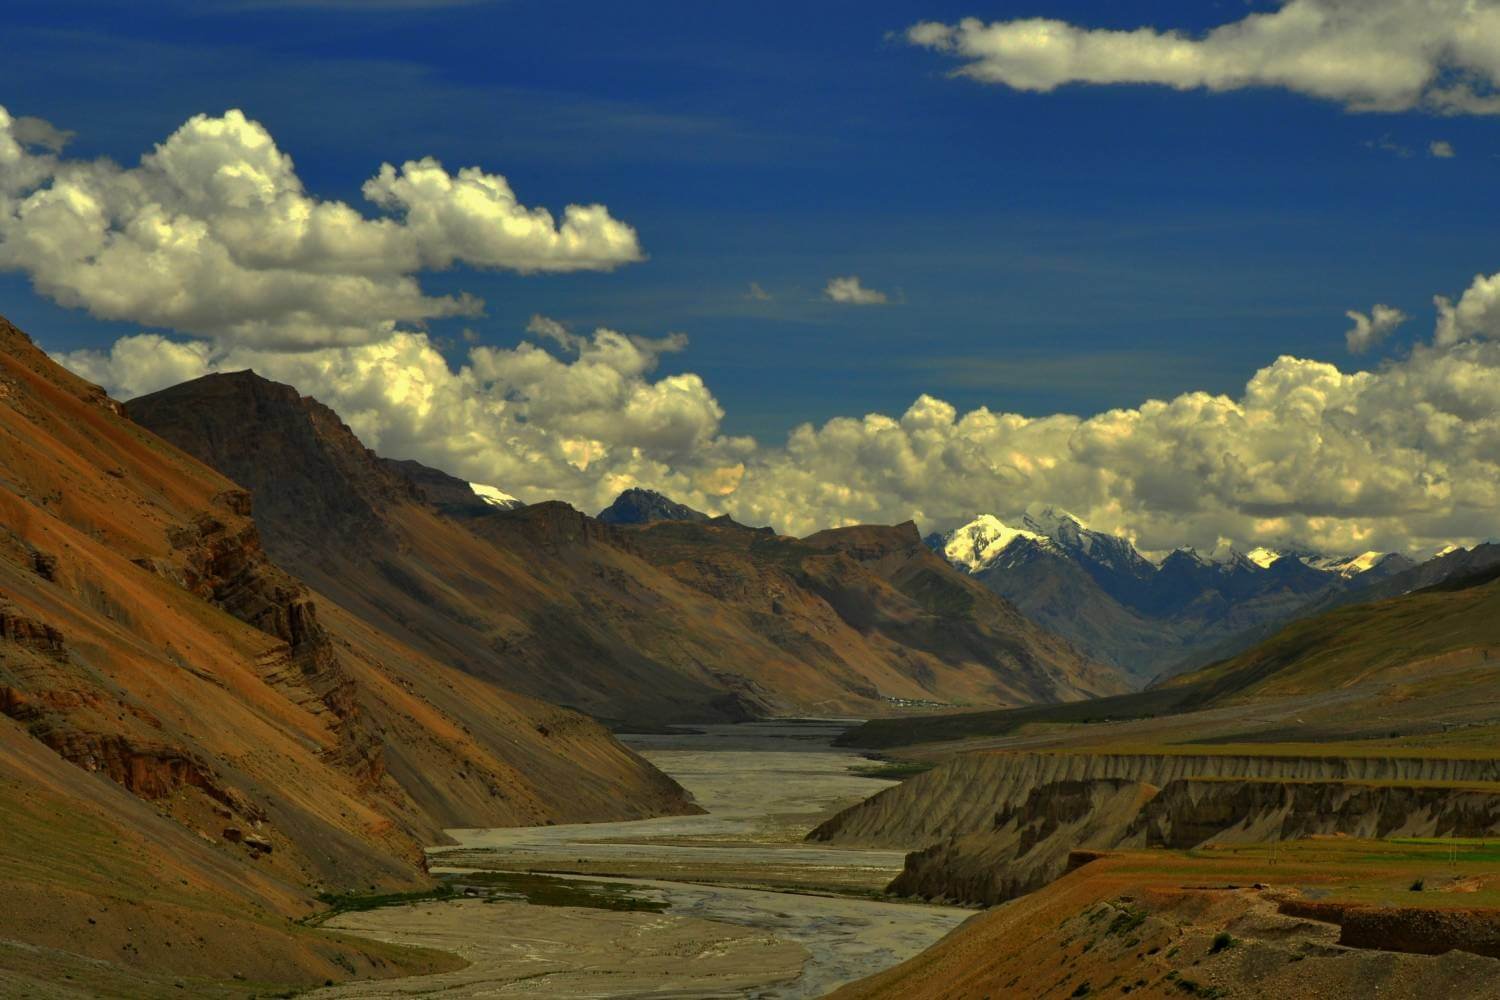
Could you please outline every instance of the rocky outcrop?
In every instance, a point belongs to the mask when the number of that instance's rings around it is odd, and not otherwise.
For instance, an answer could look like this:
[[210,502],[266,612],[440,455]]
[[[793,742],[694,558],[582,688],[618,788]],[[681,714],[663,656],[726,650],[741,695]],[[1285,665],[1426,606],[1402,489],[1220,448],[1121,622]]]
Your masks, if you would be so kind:
[[222,781],[207,760],[164,735],[160,721],[138,708],[121,715],[113,732],[91,727],[103,725],[98,715],[111,707],[109,699],[69,678],[70,653],[61,630],[21,613],[13,604],[0,599],[0,714],[25,726],[27,734],[82,770],[103,775],[143,799],[162,800],[185,788],[196,789],[223,808],[253,819],[261,818],[260,811]]
[[1432,955],[1458,950],[1490,957],[1500,957],[1500,908],[1448,908],[1381,906],[1342,902],[1326,902],[1289,898],[1279,903],[1278,910],[1284,915],[1334,924],[1340,927],[1338,943],[1347,947]]
[[[239,519],[233,528],[207,511],[188,524],[169,529],[168,536],[175,557],[169,562],[155,561],[151,567],[168,574],[185,589],[224,609],[236,618],[280,640],[280,644],[261,654],[256,663],[264,680],[296,704],[327,715],[337,742],[331,757],[370,787],[378,784],[385,770],[380,738],[359,714],[355,680],[341,663],[325,630],[318,623],[317,608],[304,586],[270,563],[261,546],[255,523]],[[215,504],[243,519],[252,513],[250,494],[234,489],[215,498]]]
[[1144,809],[1125,839],[1151,847],[1187,849],[1206,843],[1259,843],[1320,835],[1339,835],[1375,839],[1397,836],[1480,838],[1500,833],[1500,793],[1451,785],[1393,784],[1341,781],[1185,780],[1172,781]]
[[52,626],[21,614],[14,605],[0,598],[0,641],[20,649],[30,651],[54,660],[66,660],[66,649],[62,633]]

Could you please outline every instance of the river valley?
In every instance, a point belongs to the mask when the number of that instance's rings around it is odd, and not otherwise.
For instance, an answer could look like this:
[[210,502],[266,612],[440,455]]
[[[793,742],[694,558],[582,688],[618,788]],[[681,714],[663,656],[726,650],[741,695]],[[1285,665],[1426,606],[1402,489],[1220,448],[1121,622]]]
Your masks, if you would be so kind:
[[739,997],[778,1000],[813,997],[898,963],[924,949],[973,914],[972,910],[886,901],[876,895],[902,868],[903,852],[807,844],[802,837],[828,815],[893,783],[857,774],[871,762],[830,745],[843,724],[787,721],[703,727],[691,733],[627,736],[627,742],[690,791],[705,814],[616,823],[448,831],[457,844],[429,851],[431,870],[488,886],[512,886],[503,873],[546,873],[546,878],[524,877],[527,892],[466,891],[470,897],[338,914],[325,926],[358,935],[455,952],[470,963],[462,970],[424,977],[352,984],[314,994],[320,997]]

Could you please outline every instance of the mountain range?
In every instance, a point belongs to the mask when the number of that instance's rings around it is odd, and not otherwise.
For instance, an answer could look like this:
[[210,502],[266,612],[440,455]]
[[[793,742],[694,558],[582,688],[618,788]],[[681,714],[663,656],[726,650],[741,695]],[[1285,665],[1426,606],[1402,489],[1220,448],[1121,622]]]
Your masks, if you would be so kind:
[[424,466],[377,457],[326,406],[249,372],[212,375],[127,402],[126,414],[247,489],[257,498],[253,515],[272,560],[338,604],[416,649],[504,687],[610,720],[637,725],[803,714],[883,715],[905,703],[991,706],[1068,699],[1120,690],[1119,680],[926,549],[914,525],[841,529],[799,540],[702,514],[647,491],[629,490],[597,519],[556,501],[496,506],[464,481]]
[[1068,639],[1089,656],[1121,669],[1137,685],[1246,648],[1281,623],[1331,605],[1416,568],[1406,556],[1371,552],[1351,557],[1328,557],[1300,551],[1283,553],[1259,547],[1246,554],[1230,549],[1206,555],[1189,548],[1175,550],[1158,562],[1146,558],[1125,538],[1091,529],[1075,516],[1052,508],[1029,510],[1015,527],[986,514],[948,533],[929,535],[926,543],[955,566],[1009,600],[1039,624]]

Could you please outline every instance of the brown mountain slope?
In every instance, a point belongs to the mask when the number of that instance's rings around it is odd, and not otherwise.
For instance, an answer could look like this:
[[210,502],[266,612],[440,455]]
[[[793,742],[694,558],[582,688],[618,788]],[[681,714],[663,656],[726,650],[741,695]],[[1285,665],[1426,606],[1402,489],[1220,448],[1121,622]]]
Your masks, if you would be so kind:
[[[1500,657],[1500,575],[1493,568],[1474,578],[1453,580],[1428,589],[1387,600],[1344,608],[1292,624],[1247,652],[1168,681],[1162,688],[1189,693],[1185,705],[1196,706],[1239,700],[1322,693],[1387,680],[1400,673],[1420,689],[1424,673],[1436,680],[1437,670],[1420,670],[1422,663],[1448,667],[1467,657],[1482,665]],[[1434,663],[1440,656],[1449,662]]]
[[1084,703],[927,717],[896,725],[877,719],[844,735],[846,745],[884,749],[928,743],[936,754],[977,744],[998,745],[1017,739],[1028,727],[1048,726],[1055,736],[1047,745],[1149,747],[1175,743],[1234,742],[1399,741],[1407,749],[1416,741],[1434,748],[1482,746],[1497,727],[1492,708],[1500,688],[1500,580],[1494,569],[1386,600],[1342,608],[1293,623],[1247,651],[1140,692]]
[[[128,966],[189,971],[197,966],[147,960],[142,942],[162,940],[153,919],[174,908],[243,909],[245,953],[265,962],[245,974],[322,981],[332,960],[290,959],[288,931],[270,929],[309,908],[308,887],[411,886],[424,881],[420,848],[448,825],[486,825],[644,816],[685,807],[679,789],[583,717],[496,690],[402,645],[335,608],[318,608],[302,586],[264,558],[243,490],[133,423],[99,390],[58,368],[15,328],[0,320],[0,709],[7,796],[84,820],[112,802],[87,836],[111,837],[110,850],[85,849],[83,829],[38,818],[29,829],[7,810],[8,835],[32,838],[5,842],[3,906],[55,894],[49,915],[64,927],[113,900],[143,909],[134,947],[111,955]],[[11,853],[38,842],[79,860],[70,866],[36,866]],[[178,868],[187,882],[178,899],[141,890],[141,881]],[[8,937],[48,945],[45,921],[4,919]],[[122,791],[150,808],[119,806]],[[155,816],[149,838],[134,817]]]
[[273,558],[344,608],[433,656],[506,686],[608,718],[658,722],[806,713],[888,714],[903,700],[989,705],[1051,701],[1118,689],[1114,681],[923,549],[913,529],[867,529],[880,553],[867,557],[848,532],[795,541],[723,521],[659,523],[636,529],[607,525],[554,501],[514,510],[460,510],[429,469],[420,485],[406,474],[410,466],[376,458],[325,406],[246,371],[208,377],[129,402],[129,415],[256,493],[256,519]]

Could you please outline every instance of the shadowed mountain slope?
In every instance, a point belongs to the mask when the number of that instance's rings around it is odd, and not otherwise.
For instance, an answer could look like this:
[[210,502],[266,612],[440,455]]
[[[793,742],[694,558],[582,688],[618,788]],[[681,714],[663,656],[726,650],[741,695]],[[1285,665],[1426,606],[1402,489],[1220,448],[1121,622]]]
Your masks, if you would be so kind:
[[658,520],[636,527],[605,524],[556,501],[454,516],[395,464],[377,458],[322,404],[249,373],[211,376],[129,402],[130,415],[268,500],[255,513],[271,557],[342,607],[437,658],[512,688],[615,720],[662,722],[810,713],[885,714],[907,702],[995,705],[1066,699],[1119,689],[1113,678],[924,551],[912,528],[899,530],[902,555],[871,561],[814,538],[800,543],[727,521]]
[[709,521],[708,515],[676,502],[656,491],[632,488],[622,492],[611,505],[598,513],[597,519],[607,524],[636,525],[665,520],[700,522]]

